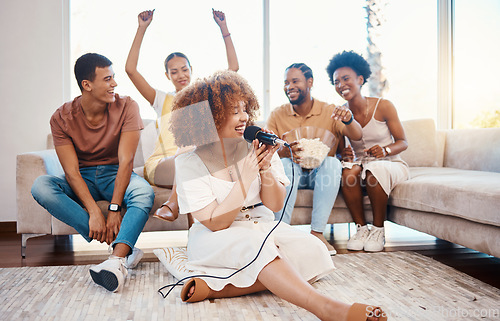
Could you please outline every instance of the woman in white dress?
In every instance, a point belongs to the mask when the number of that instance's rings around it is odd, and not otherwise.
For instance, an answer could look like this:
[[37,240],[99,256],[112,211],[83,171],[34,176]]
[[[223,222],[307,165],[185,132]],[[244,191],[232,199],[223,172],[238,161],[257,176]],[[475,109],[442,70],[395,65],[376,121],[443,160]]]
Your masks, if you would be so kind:
[[[331,59],[327,69],[330,79],[337,93],[347,101],[347,105],[353,114],[354,119],[362,126],[363,137],[357,141],[352,140],[346,147],[343,152],[344,167],[342,175],[342,192],[347,206],[357,226],[357,233],[350,238],[347,245],[348,250],[362,250],[374,252],[383,250],[385,242],[384,222],[386,218],[386,213],[388,198],[391,191],[397,184],[409,178],[409,167],[401,158],[399,154],[408,147],[404,130],[394,105],[389,100],[373,97],[366,97],[361,94],[361,88],[371,74],[370,66],[363,57],[352,51],[345,51],[336,55]],[[365,188],[370,200],[373,214],[373,227],[369,229],[365,218],[363,204],[363,187]]]
[[[259,144],[256,140],[249,144],[242,138],[246,126],[254,120],[259,107],[253,91],[242,77],[232,71],[224,71],[194,82],[175,96],[170,129],[174,135],[177,147],[196,146],[195,150],[176,157],[176,177],[180,214],[192,213],[195,221],[189,231],[187,268],[207,277],[192,278],[186,282],[181,292],[182,301],[197,302],[208,298],[212,299],[238,296],[265,290],[270,291],[281,298],[306,309],[323,320],[385,320],[373,315],[382,313],[381,309],[358,304],[350,306],[335,300],[317,291],[309,283],[334,270],[334,265],[326,247],[318,238],[280,222],[263,245],[265,238],[276,225],[273,212],[281,210],[285,200],[285,185],[289,183],[276,152],[277,147]],[[253,262],[242,270],[236,273],[249,262]]]

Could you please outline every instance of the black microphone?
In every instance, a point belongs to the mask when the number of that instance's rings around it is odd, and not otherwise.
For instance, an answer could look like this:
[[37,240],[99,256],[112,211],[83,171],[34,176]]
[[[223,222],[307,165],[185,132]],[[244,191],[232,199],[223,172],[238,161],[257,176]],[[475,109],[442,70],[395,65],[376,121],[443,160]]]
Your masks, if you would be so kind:
[[248,141],[248,142],[252,142],[253,140],[258,139],[261,143],[269,145],[278,145],[276,144],[283,145],[289,147],[289,144],[283,140],[278,137],[277,135],[265,132],[262,131],[260,127],[256,126],[248,126],[244,131],[244,139]]

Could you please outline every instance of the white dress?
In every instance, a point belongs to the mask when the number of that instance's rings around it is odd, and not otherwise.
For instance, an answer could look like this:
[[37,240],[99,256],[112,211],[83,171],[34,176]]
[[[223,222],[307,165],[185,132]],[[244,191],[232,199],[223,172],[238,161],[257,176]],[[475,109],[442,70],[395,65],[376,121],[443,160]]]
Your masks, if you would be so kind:
[[410,173],[407,163],[402,160],[399,154],[377,159],[373,157],[363,157],[364,150],[378,144],[382,147],[392,144],[394,140],[386,123],[375,119],[374,116],[381,98],[379,98],[374,109],[372,116],[368,123],[362,128],[363,135],[361,139],[357,141],[352,140],[351,145],[358,159],[354,162],[343,162],[343,167],[350,168],[355,164],[362,165],[362,171],[361,178],[366,179],[366,171],[370,171],[375,177],[387,195],[389,195],[393,188],[399,183],[409,179]]
[[[273,212],[264,206],[259,206],[245,212],[240,212],[231,226],[226,229],[213,232],[196,220],[190,229],[187,248],[188,258],[186,268],[203,274],[225,277],[230,275],[253,260],[256,256],[264,240],[270,231],[276,224]],[[249,287],[255,283],[258,275],[263,268],[277,257],[287,259],[296,269],[304,279],[311,282],[336,269],[325,245],[317,238],[308,233],[299,230],[281,222],[270,235],[256,260],[249,266],[228,279],[203,278],[212,290],[218,291],[228,284],[232,284],[237,287]],[[213,177],[195,152],[189,152],[176,157],[176,177],[179,208],[180,214],[184,214],[200,210],[215,200],[220,204],[228,194],[235,183]],[[259,195],[260,187],[260,178],[256,178],[251,185],[243,206],[249,206],[262,202]],[[279,157],[275,154],[272,159],[272,171],[280,182],[289,184]]]

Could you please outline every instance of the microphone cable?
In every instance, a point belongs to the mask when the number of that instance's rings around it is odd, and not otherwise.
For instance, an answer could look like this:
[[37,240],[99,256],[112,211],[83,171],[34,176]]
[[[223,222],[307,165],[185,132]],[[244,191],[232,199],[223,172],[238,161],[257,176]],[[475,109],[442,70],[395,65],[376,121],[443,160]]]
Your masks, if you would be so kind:
[[[293,153],[291,147],[287,146],[290,152],[292,163],[292,180],[290,190],[285,200],[284,204],[280,218],[274,227],[269,231],[261,245],[255,257],[248,263],[244,266],[227,276],[219,276],[203,274],[193,275],[186,276],[175,283],[166,285],[158,289],[158,293],[160,293],[164,299],[168,296],[175,287],[179,285],[183,285],[183,281],[188,279],[195,278],[203,278],[224,279],[228,279],[240,272],[249,266],[256,261],[262,250],[267,240],[273,231],[275,230],[282,220],[287,204],[292,192],[295,178],[294,171],[294,162]],[[161,291],[168,288],[170,288],[166,294]]]

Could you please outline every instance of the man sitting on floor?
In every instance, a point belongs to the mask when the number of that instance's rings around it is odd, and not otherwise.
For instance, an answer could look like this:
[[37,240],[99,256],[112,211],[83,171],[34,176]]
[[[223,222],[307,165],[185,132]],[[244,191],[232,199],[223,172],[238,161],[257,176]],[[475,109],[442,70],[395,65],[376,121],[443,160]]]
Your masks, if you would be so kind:
[[[139,112],[138,104],[129,97],[116,95],[113,89],[118,85],[115,81],[111,61],[102,55],[90,53],[82,56],[76,61],[74,71],[82,95],[58,108],[52,116],[50,122],[55,149],[65,174],[61,177],[46,175],[38,177],[33,184],[31,192],[36,201],[55,217],[74,228],[89,242],[93,239],[110,244],[112,255],[105,261],[91,268],[90,273],[94,282],[110,291],[118,291],[122,285],[127,274],[127,268],[135,268],[144,254],[141,250],[134,247],[138,237],[148,219],[154,198],[154,193],[150,184],[132,171],[134,158],[143,125]],[[95,202],[100,200],[110,201],[106,217]],[[121,207],[123,203],[126,207],[125,215],[121,216]]]

